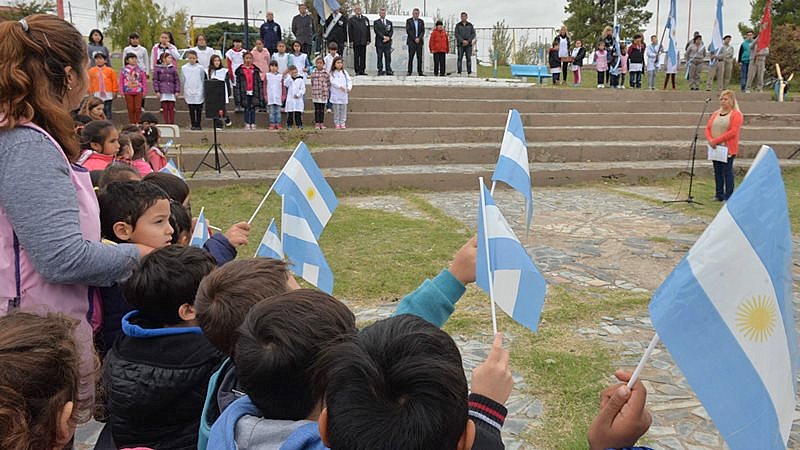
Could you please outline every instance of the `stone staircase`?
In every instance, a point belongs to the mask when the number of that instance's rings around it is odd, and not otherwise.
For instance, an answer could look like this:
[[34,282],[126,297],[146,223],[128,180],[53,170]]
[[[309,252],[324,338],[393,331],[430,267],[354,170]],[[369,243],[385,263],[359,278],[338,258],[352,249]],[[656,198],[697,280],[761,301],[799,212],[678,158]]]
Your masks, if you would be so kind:
[[[190,181],[194,185],[214,186],[238,183],[271,183],[299,140],[307,142],[332,186],[339,191],[407,187],[437,190],[472,189],[478,176],[490,177],[500,149],[508,108],[519,109],[525,128],[534,185],[556,185],[614,179],[635,181],[641,177],[667,177],[688,170],[691,140],[706,97],[712,97],[709,110],[717,108],[716,93],[704,92],[556,88],[519,83],[456,79],[397,79],[395,84],[387,84],[387,80],[358,77],[350,100],[347,130],[265,131],[266,114],[257,114],[257,131],[242,130],[242,115],[230,113],[235,125],[218,133],[219,142],[241,174],[239,179],[228,167],[220,174],[204,168]],[[769,100],[769,94],[742,94],[738,101],[745,116],[738,167],[744,169],[763,143],[772,146],[781,158],[786,158],[800,147],[800,102],[780,104]],[[186,104],[179,100],[176,115],[181,128],[182,168],[191,174],[214,139],[207,119],[203,131],[188,131]],[[698,171],[710,172],[710,163],[705,160],[705,144],[702,127],[698,144]],[[122,124],[127,118],[122,101],[115,102],[115,122]],[[304,121],[313,123],[313,107],[308,101]],[[156,105],[156,98],[148,99],[148,106]],[[330,114],[326,115],[327,126],[332,127]],[[785,160],[786,165],[795,165],[794,160]]]

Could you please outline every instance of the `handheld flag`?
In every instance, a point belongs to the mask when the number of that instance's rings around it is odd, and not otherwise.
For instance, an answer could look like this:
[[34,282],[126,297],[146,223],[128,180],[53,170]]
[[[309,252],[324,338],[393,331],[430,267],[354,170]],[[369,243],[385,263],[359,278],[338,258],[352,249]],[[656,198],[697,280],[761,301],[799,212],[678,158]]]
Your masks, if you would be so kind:
[[614,38],[615,42],[614,44],[614,48],[616,59],[614,66],[610,69],[610,73],[616,76],[621,73],[620,67],[621,57],[621,52],[619,38],[620,29],[620,25],[616,24],[614,27]]
[[292,272],[301,277],[324,292],[331,294],[333,289],[333,274],[313,233],[309,223],[306,219],[297,201],[290,195],[285,195],[283,199],[283,207],[281,227],[283,250],[290,262]]
[[771,148],[764,145],[743,182],[683,259],[655,293],[650,306],[651,319],[657,332],[731,449],[786,449],[795,409],[798,350],[792,296],[792,242],[786,196],[777,157]]
[[504,137],[501,146],[500,155],[492,179],[494,181],[503,181],[522,194],[527,199],[527,227],[530,228],[532,216],[532,193],[527,146],[521,116],[517,110],[513,109],[509,111]]
[[314,6],[319,16],[320,24],[324,26],[325,19],[331,15],[331,14],[340,10],[341,6],[337,0],[314,0]]
[[312,231],[314,238],[318,240],[324,228],[338,205],[338,201],[332,189],[325,179],[306,145],[302,141],[289,159],[274,183],[274,191],[283,196],[291,196],[297,203],[301,214],[307,221]]
[[546,293],[546,282],[496,205],[491,195],[484,185],[481,178],[481,194],[478,213],[478,242],[476,268],[476,284],[492,296],[495,303],[515,320],[536,333]]
[[208,241],[209,237],[208,225],[204,215],[204,208],[201,208],[201,210],[194,228],[190,242],[190,245],[193,246],[202,248],[204,244]]
[[255,256],[258,257],[266,257],[283,260],[284,256],[283,248],[275,223],[274,219],[272,219],[260,243]]
[[[715,17],[710,44],[708,49],[710,54],[719,55],[723,45],[723,16],[722,14],[723,0],[717,0]],[[713,65],[715,61],[713,58],[709,64]]]
[[758,34],[757,41],[757,49],[764,49],[770,46],[771,36],[771,0],[767,0],[765,7],[764,13],[761,20],[760,25],[760,30]]
[[671,0],[670,6],[670,10],[666,26],[669,31],[669,41],[667,49],[667,57],[665,63],[667,73],[676,73],[679,62],[678,57],[677,46],[676,48],[677,36],[676,0]]
[[178,177],[182,179],[184,179],[183,175],[178,168],[173,159],[169,159],[168,163],[159,171],[162,172],[169,173]]

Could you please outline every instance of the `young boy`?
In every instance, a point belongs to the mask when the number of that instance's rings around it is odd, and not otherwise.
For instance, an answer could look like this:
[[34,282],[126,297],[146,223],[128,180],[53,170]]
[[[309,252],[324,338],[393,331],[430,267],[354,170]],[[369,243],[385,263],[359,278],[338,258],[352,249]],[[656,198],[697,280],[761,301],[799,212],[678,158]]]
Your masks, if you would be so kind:
[[202,114],[203,104],[205,99],[204,92],[204,83],[207,78],[208,67],[202,67],[198,62],[198,56],[195,50],[188,50],[186,56],[188,63],[181,68],[182,80],[184,88],[184,98],[189,110],[191,126],[191,130],[201,130]]
[[[339,56],[338,51],[338,44],[335,42],[330,42],[327,47],[328,52],[324,59],[324,69],[327,73],[331,74],[334,57],[335,58]],[[329,99],[326,103],[326,110],[328,113],[332,113],[332,105]]]
[[290,65],[288,75],[283,82],[286,89],[286,101],[287,123],[287,130],[296,126],[300,129],[303,129],[303,125],[302,116],[304,109],[305,79],[299,75],[298,70],[294,65]]
[[113,439],[117,448],[138,447],[181,449],[196,449],[197,437],[200,414],[209,377],[223,359],[223,355],[209,343],[196,323],[194,301],[199,282],[216,267],[213,258],[203,250],[195,247],[170,246],[155,251],[142,259],[125,286],[125,295],[136,309],[123,317],[123,335],[115,344],[106,359],[103,372]]
[[549,70],[552,77],[552,82],[554,86],[559,84],[562,63],[559,54],[559,43],[555,41],[548,54]]
[[104,112],[107,120],[112,120],[112,108],[113,100],[116,96],[118,92],[118,83],[117,76],[113,69],[106,65],[107,61],[105,54],[99,52],[94,55],[95,66],[88,70],[89,81],[88,94],[103,100],[104,104]]
[[325,108],[330,96],[330,74],[324,70],[324,59],[319,57],[315,61],[315,70],[310,74],[311,83],[312,100],[314,104],[315,116],[315,128],[320,130],[325,129],[324,120]]
[[277,62],[278,66],[278,72],[283,75],[286,75],[288,70],[289,64],[289,55],[286,51],[286,44],[283,40],[277,43],[277,53],[272,54],[271,60]]
[[[238,38],[233,38],[233,45],[225,54],[228,69],[228,73],[231,80],[231,84],[234,86],[236,85],[235,73],[237,68],[243,64],[243,60],[244,52],[242,40]],[[234,95],[235,107],[235,112],[242,112],[243,110],[239,99]]]

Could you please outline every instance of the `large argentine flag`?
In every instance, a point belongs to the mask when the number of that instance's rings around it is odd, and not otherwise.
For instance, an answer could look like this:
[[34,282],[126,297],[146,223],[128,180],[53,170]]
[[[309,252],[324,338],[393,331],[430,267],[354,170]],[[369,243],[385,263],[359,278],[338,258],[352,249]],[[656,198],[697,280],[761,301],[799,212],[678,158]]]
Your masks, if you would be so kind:
[[678,54],[676,45],[677,39],[676,35],[677,31],[676,8],[676,0],[671,0],[670,5],[670,10],[666,26],[669,31],[669,40],[667,49],[666,68],[667,73],[676,73],[679,61],[678,60]]
[[274,191],[283,196],[290,196],[296,200],[303,216],[306,218],[316,240],[318,240],[324,228],[338,205],[338,201],[333,191],[325,179],[306,145],[301,141],[278,176],[274,184]]
[[204,215],[204,208],[201,208],[201,210],[197,220],[191,237],[190,244],[192,246],[198,247],[202,248],[204,244],[208,241],[209,237],[208,225]]
[[256,253],[256,257],[265,257],[283,260],[284,256],[283,247],[275,223],[274,219],[272,219],[260,243]]
[[319,16],[320,24],[324,25],[325,19],[335,12],[340,10],[341,6],[337,0],[314,0],[314,6]]
[[786,449],[795,409],[795,376],[797,369],[798,353],[791,293],[791,265],[792,245],[785,192],[777,159],[771,148],[764,146],[744,181],[685,257],[656,292],[650,306],[651,318],[656,330],[731,449]]
[[[708,49],[711,54],[719,55],[723,45],[723,16],[722,14],[723,0],[717,0],[715,17],[710,44]],[[714,65],[714,60],[711,60],[711,64]]]
[[621,53],[619,37],[620,29],[620,25],[616,24],[614,27],[614,48],[616,59],[614,66],[610,68],[610,73],[616,76],[621,73],[620,65],[621,59]]
[[[493,297],[493,301],[516,321],[536,333],[546,292],[546,282],[496,205],[491,195],[481,181],[481,196],[478,214],[478,242],[476,268],[476,284]],[[489,289],[490,279],[494,279],[493,290]],[[486,245],[488,240],[488,252]]]
[[492,177],[492,181],[503,181],[522,194],[527,199],[527,225],[529,229],[532,217],[532,193],[527,146],[521,116],[517,110],[513,109],[509,111],[504,137],[501,146],[499,159]]
[[307,220],[304,216],[298,203],[289,195],[283,197],[283,208],[281,228],[283,247],[284,252],[291,264],[291,271],[301,277],[324,292],[331,294],[333,289],[333,274],[327,262]]

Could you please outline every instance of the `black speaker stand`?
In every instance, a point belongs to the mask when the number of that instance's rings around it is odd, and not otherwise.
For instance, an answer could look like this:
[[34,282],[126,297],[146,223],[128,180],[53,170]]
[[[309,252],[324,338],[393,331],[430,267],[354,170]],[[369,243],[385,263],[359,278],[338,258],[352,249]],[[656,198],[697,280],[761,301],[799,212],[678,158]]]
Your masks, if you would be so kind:
[[[228,166],[233,170],[237,177],[241,178],[241,176],[224,151],[221,145],[218,141],[217,134],[217,128],[223,126],[224,111],[220,111],[220,116],[213,119],[213,142],[193,172],[192,177],[195,175],[201,166],[205,166],[217,171],[219,173],[221,173],[221,169]],[[206,160],[213,149],[214,155],[214,160],[213,164],[207,163]],[[226,163],[221,164],[220,154]]]

